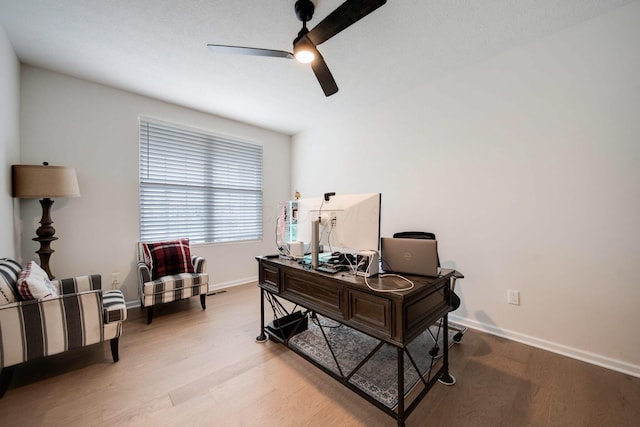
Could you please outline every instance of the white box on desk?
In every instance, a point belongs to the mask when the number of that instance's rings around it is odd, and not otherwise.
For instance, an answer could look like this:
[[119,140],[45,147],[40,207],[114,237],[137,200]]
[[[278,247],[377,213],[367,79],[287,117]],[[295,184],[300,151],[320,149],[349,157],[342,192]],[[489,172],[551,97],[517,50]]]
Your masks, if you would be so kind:
[[358,251],[357,256],[356,265],[358,266],[356,274],[359,276],[370,277],[378,274],[379,270],[379,260],[378,251],[366,250],[364,251]]

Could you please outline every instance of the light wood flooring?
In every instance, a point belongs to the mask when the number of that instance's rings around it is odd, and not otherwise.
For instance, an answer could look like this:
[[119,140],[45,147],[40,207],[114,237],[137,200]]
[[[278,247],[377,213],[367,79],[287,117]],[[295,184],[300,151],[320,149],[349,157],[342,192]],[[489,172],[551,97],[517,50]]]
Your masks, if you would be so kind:
[[[146,318],[140,309],[130,309],[120,344],[120,362],[113,364],[107,343],[23,364],[17,368],[11,386],[0,403],[0,426],[13,426],[272,426],[396,426],[393,419],[282,345],[271,342],[260,344],[253,342],[259,331],[259,292],[255,284],[236,287],[208,297],[206,311],[201,310],[198,297],[158,308],[152,325],[146,326]],[[457,379],[455,386],[436,385],[407,420],[407,427],[436,426],[640,426],[640,379],[482,333],[469,330],[460,344],[453,345],[450,355],[451,371]]]

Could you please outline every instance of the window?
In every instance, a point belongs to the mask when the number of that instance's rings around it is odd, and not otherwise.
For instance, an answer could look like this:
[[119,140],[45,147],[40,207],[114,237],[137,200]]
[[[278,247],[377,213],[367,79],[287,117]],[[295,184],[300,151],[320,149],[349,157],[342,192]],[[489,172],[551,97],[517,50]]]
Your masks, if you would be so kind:
[[140,233],[141,241],[152,241],[188,237],[192,243],[262,240],[262,149],[260,145],[211,134],[203,131],[141,118],[140,123]]

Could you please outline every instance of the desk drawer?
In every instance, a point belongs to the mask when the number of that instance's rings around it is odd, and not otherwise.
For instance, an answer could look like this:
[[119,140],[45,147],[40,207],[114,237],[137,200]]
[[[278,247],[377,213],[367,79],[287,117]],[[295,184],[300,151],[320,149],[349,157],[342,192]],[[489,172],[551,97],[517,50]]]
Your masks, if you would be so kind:
[[348,289],[348,295],[349,307],[347,320],[354,324],[359,326],[364,330],[369,330],[376,333],[377,337],[381,332],[385,337],[390,337],[392,332],[392,301],[387,298],[351,289]]
[[336,283],[319,275],[315,276],[313,281],[308,281],[309,275],[298,274],[295,270],[285,270],[283,276],[282,288],[281,295],[291,301],[310,309],[318,311],[319,313],[328,315],[338,320],[343,318],[342,305],[343,286]]
[[259,272],[259,283],[264,286],[267,290],[277,293],[279,292],[280,278],[280,269],[277,267],[260,263]]

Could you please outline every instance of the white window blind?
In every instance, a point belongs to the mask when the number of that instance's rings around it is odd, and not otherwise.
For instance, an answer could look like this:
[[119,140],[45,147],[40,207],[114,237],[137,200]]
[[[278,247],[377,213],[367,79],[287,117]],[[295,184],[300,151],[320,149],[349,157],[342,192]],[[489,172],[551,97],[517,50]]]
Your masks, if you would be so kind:
[[142,241],[154,241],[186,237],[193,243],[262,240],[262,146],[211,134],[202,131],[141,118],[140,123],[140,236]]

